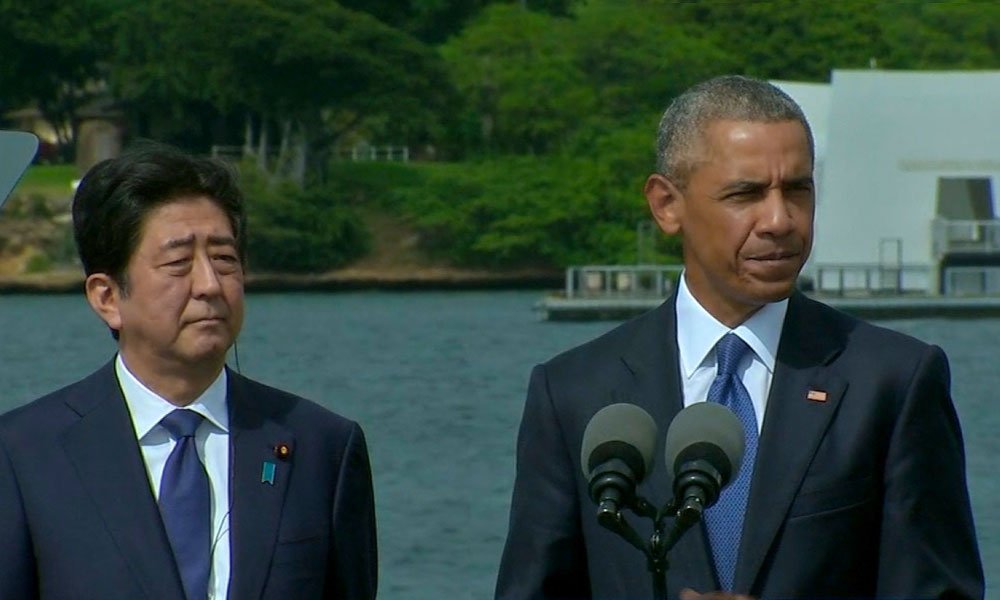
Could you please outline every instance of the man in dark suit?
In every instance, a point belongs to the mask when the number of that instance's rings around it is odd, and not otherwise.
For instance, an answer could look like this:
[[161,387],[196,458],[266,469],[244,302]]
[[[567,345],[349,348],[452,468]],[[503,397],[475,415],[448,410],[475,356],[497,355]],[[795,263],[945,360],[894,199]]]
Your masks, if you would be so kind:
[[[675,100],[662,117],[659,134],[657,172],[649,177],[644,192],[655,220],[665,233],[682,235],[685,271],[673,296],[660,307],[537,367],[532,374],[517,447],[517,470],[508,535],[495,596],[504,600],[585,598],[633,600],[653,597],[644,556],[598,524],[579,461],[584,429],[597,410],[616,402],[632,402],[651,414],[662,433],[681,408],[708,399],[726,404],[741,417],[748,448],[743,467],[701,524],[687,533],[669,555],[668,597],[863,598],[983,597],[983,578],[967,492],[962,437],[950,396],[947,359],[939,348],[844,315],[795,291],[796,279],[810,252],[814,212],[813,141],[805,117],[791,98],[767,83],[730,75],[699,84]],[[642,496],[661,503],[670,498],[671,474],[659,463],[638,490]],[[647,540],[652,526],[632,516],[630,520]],[[662,456],[662,438],[654,456]]]
[[81,182],[73,204],[74,234],[85,271],[87,300],[118,341],[119,352],[111,362],[84,379],[0,417],[0,598],[104,599],[309,598],[370,599],[375,597],[377,562],[373,493],[365,439],[358,425],[311,402],[245,378],[225,367],[225,358],[242,325],[246,225],[242,195],[229,168],[215,161],[190,157],[167,147],[151,146],[95,166]]

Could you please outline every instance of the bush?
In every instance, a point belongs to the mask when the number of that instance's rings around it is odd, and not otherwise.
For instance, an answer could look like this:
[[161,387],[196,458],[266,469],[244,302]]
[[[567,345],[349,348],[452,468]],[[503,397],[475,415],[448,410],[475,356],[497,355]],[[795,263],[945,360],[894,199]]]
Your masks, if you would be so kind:
[[271,185],[260,174],[248,173],[244,167],[243,183],[248,205],[248,265],[250,269],[266,271],[300,273],[321,272],[336,268],[365,254],[370,246],[370,235],[360,217],[351,208],[335,203],[335,194],[323,187],[302,190],[287,181]]
[[41,252],[30,255],[25,266],[25,272],[29,274],[46,272],[52,269],[53,263],[52,259],[46,254]]

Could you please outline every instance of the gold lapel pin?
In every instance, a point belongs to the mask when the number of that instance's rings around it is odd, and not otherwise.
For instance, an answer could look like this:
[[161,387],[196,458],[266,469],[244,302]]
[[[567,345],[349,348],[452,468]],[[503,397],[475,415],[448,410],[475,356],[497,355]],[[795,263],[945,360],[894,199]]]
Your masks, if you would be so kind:
[[290,458],[291,454],[291,447],[286,443],[282,442],[275,445],[273,449],[273,452],[276,458],[280,460],[286,460]]

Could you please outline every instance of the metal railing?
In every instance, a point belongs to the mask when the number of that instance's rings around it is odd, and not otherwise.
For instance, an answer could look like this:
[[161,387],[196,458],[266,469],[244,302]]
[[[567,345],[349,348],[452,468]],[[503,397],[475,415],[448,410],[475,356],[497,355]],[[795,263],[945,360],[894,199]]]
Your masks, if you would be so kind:
[[1000,295],[1000,266],[954,266],[944,268],[942,276],[942,291],[945,296],[969,296]]
[[874,264],[824,264],[813,267],[815,278],[813,284],[816,292],[841,296],[858,294],[867,295],[914,293],[918,292],[927,293],[931,286],[931,276],[933,272],[929,265],[911,265],[889,266]]
[[660,298],[668,296],[683,267],[682,265],[586,265],[566,268],[565,298]]
[[378,161],[401,162],[408,162],[410,158],[409,146],[393,146],[391,145],[383,146],[356,145],[350,148],[339,148],[334,151],[334,156],[340,160],[363,161]]
[[950,252],[975,253],[1000,253],[1000,219],[982,220],[950,220],[938,218],[932,221],[932,237],[935,256],[939,258]]

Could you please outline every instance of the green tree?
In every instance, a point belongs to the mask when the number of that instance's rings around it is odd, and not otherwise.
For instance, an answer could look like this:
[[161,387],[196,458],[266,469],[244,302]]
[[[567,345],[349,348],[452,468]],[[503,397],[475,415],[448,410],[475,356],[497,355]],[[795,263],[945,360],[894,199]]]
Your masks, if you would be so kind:
[[574,61],[586,77],[586,84],[598,93],[597,115],[620,122],[632,123],[662,111],[672,98],[691,85],[712,76],[730,72],[737,67],[737,61],[696,27],[672,18],[663,8],[640,2],[622,2],[615,0],[591,0],[575,9],[571,45]]
[[883,29],[887,45],[886,54],[878,57],[878,65],[890,68],[936,69],[1000,69],[1000,4],[993,1],[975,0],[932,2],[907,0],[894,3],[883,3],[881,10],[884,24]]
[[463,116],[461,137],[467,146],[487,151],[535,154],[544,153],[558,146],[595,108],[595,91],[587,85],[585,75],[575,63],[567,38],[571,24],[570,20],[529,11],[515,5],[494,5],[485,10],[477,20],[441,48],[459,91],[466,100],[467,111]]
[[103,94],[103,66],[106,56],[102,42],[108,34],[110,23],[109,18],[118,3],[113,0],[84,0],[68,3],[51,0],[40,0],[36,2],[20,2],[16,0],[0,0],[0,85],[0,112],[27,104],[34,104],[55,131],[65,158],[71,158],[75,136],[79,124],[78,113],[80,108]]
[[208,103],[224,116],[246,118],[245,148],[257,148],[261,166],[273,164],[266,155],[273,134],[279,144],[278,168],[302,181],[307,163],[318,168],[326,163],[325,152],[347,133],[363,128],[367,120],[374,119],[384,133],[416,139],[428,135],[440,106],[448,100],[447,79],[441,62],[431,50],[413,38],[366,15],[334,4],[299,0],[194,0],[179,5],[165,0],[134,4],[120,16],[116,46],[115,88],[134,110],[146,105],[182,107],[194,103]]

